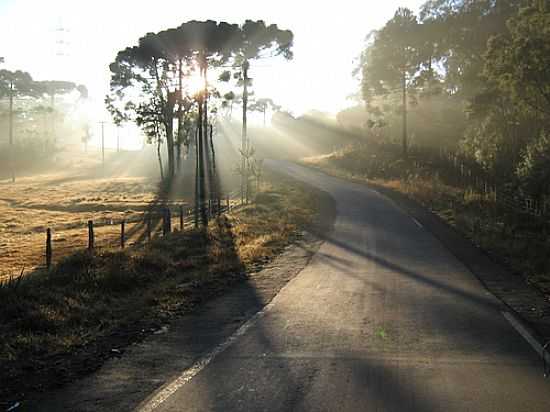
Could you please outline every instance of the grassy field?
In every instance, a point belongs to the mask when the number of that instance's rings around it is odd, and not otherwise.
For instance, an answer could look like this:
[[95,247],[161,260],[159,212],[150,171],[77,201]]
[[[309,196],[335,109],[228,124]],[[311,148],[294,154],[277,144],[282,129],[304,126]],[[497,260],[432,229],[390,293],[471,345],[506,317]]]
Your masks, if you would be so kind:
[[405,161],[391,153],[380,151],[374,151],[366,145],[355,147],[348,147],[327,155],[305,159],[304,164],[321,169],[330,174],[348,179],[382,186],[405,194],[438,215],[461,233],[490,254],[495,259],[505,264],[529,283],[533,284],[550,298],[550,260],[548,256],[550,241],[548,234],[548,224],[544,225],[531,216],[512,211],[495,201],[494,196],[469,187],[458,187],[446,181],[428,165],[420,165],[412,159]]
[[[241,206],[211,222],[207,230],[190,229],[122,250],[102,249],[92,253],[82,250],[65,257],[48,272],[38,272],[4,284],[0,289],[0,374],[0,399],[18,399],[25,390],[35,390],[61,383],[98,366],[114,346],[128,343],[129,331],[147,331],[176,313],[184,313],[209,297],[220,293],[234,283],[246,279],[248,272],[262,266],[289,244],[314,217],[319,204],[318,193],[293,181],[269,177],[254,204]],[[146,199],[149,192],[137,191],[131,200]]]
[[[24,267],[26,273],[45,263],[45,249],[46,229],[51,227],[55,262],[87,244],[87,220],[93,220],[96,226],[95,234],[98,247],[109,247],[118,244],[120,231],[119,222],[123,220],[135,221],[141,219],[144,213],[158,198],[158,179],[132,174],[113,177],[112,172],[117,170],[109,170],[106,177],[102,172],[95,156],[85,156],[81,154],[70,164],[62,164],[62,171],[18,178],[14,184],[9,181],[0,181],[0,280],[19,274]],[[128,223],[126,230],[129,245],[143,235],[142,224]],[[138,155],[121,155],[121,163],[135,161]],[[185,198],[170,199],[181,205],[185,205]],[[112,168],[116,161],[112,161],[108,164]]]

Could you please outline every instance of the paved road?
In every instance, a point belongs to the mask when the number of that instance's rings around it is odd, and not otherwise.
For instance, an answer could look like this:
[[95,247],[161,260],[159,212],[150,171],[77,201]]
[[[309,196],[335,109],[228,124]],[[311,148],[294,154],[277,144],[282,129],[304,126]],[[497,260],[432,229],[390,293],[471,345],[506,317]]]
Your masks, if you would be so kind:
[[550,383],[543,378],[539,359],[531,348],[503,317],[498,301],[486,291],[475,277],[429,233],[384,197],[362,186],[346,182],[288,163],[271,161],[267,165],[327,191],[337,200],[337,217],[334,230],[307,267],[283,289],[261,315],[249,324],[249,328],[191,379],[190,375],[169,389],[156,411],[287,411],[550,411]]

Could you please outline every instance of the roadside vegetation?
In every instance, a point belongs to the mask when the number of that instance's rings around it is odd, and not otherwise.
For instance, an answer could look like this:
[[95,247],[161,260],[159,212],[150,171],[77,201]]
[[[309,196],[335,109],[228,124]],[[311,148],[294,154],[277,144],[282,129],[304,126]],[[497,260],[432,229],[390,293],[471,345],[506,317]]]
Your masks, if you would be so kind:
[[97,368],[105,358],[121,352],[125,346],[157,330],[173,316],[189,312],[205,300],[221,293],[232,285],[245,280],[251,272],[258,270],[298,236],[313,221],[319,202],[318,193],[292,181],[270,176],[256,196],[255,203],[241,206],[209,222],[208,227],[171,233],[144,246],[136,246],[124,250],[106,249],[93,253],[83,250],[63,259],[48,272],[38,272],[3,283],[0,289],[0,332],[2,339],[0,348],[1,398],[13,397],[28,390],[46,389],[51,384],[59,385],[75,376]]

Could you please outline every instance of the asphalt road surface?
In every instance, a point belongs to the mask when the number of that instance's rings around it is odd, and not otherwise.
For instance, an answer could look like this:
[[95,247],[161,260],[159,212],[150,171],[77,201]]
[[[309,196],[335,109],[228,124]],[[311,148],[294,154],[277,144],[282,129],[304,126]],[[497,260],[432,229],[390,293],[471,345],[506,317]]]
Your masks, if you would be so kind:
[[343,181],[290,163],[269,161],[268,166],[328,192],[336,200],[337,214],[334,230],[306,268],[289,283],[259,315],[247,323],[232,340],[142,404],[142,410],[175,411],[497,411],[550,411],[550,382],[543,378],[541,361],[533,350],[504,317],[501,305],[460,262],[420,225],[385,197],[363,186]]

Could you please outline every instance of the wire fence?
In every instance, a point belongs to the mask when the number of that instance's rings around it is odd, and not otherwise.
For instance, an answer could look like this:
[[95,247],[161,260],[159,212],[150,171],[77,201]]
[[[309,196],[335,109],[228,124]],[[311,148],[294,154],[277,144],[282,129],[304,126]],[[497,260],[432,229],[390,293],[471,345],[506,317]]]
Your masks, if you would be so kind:
[[550,223],[550,198],[546,196],[536,197],[519,189],[512,184],[488,172],[472,159],[453,151],[423,147],[410,147],[409,152],[410,159],[417,169],[426,169],[453,185],[463,189],[475,191],[490,199],[499,206],[511,212],[540,219]]
[[[85,222],[73,223],[68,226],[63,224],[47,227],[44,231],[29,233],[18,238],[16,244],[0,256],[0,266],[4,269],[0,274],[0,282],[8,281],[23,272],[27,273],[38,270],[49,269],[57,262],[79,250],[106,250],[121,249],[144,244],[173,232],[190,230],[198,224],[194,208],[187,204],[172,202],[166,202],[159,205],[153,205],[146,211],[138,215],[134,214],[126,218],[110,218],[103,216],[95,220],[91,219]],[[203,206],[208,219],[231,210],[240,204],[234,192],[227,194],[221,203],[209,201]]]

